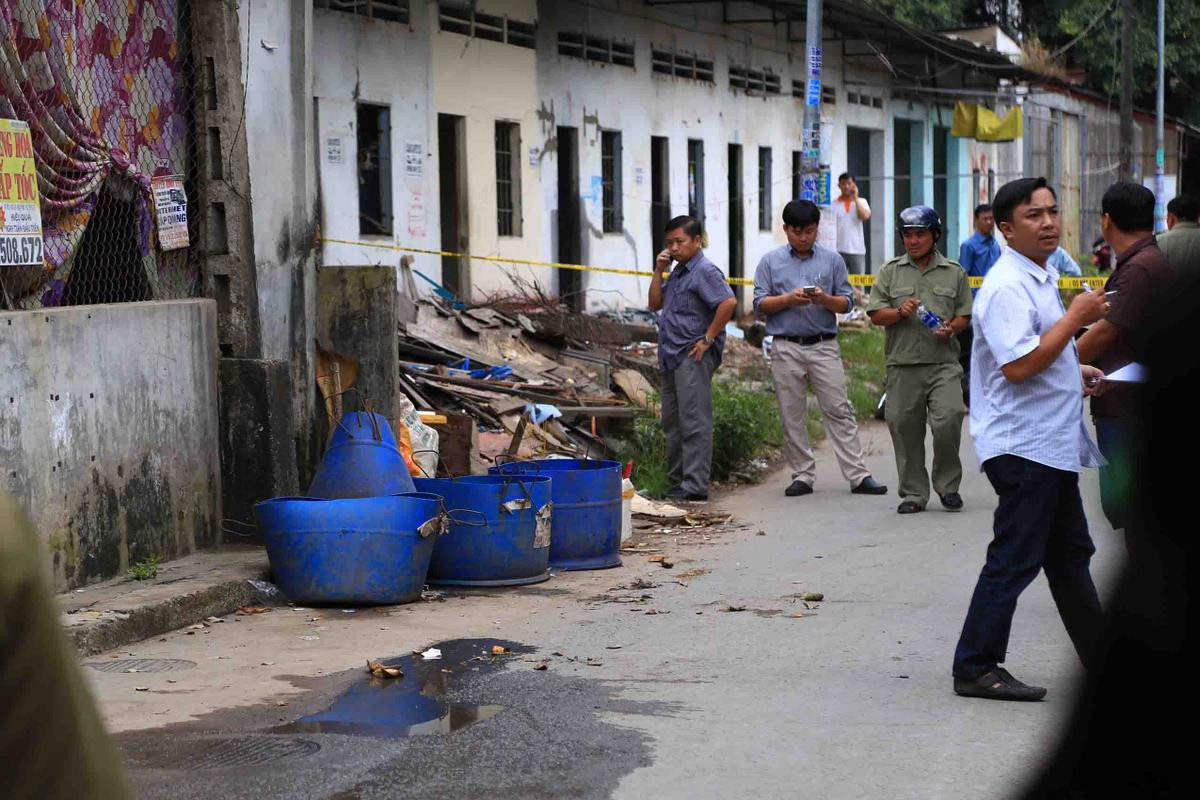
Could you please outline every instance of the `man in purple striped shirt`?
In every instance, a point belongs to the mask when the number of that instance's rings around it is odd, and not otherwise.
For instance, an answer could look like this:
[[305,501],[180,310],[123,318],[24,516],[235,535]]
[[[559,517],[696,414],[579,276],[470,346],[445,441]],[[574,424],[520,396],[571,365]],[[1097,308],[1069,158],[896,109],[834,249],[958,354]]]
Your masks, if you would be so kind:
[[[660,312],[658,354],[661,383],[662,420],[667,446],[669,497],[679,500],[706,501],[708,497],[713,432],[711,379],[720,362],[725,338],[724,329],[738,304],[724,274],[701,252],[701,224],[690,216],[672,218],[665,228],[666,248],[658,254],[649,291],[649,308]],[[664,283],[663,273],[674,260],[676,265]]]

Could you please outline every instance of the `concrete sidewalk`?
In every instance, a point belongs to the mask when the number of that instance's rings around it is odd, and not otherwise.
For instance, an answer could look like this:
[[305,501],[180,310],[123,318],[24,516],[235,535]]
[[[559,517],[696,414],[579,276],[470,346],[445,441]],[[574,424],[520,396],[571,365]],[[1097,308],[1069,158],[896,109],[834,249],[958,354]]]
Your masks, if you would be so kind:
[[233,612],[240,606],[261,602],[265,596],[251,581],[266,581],[269,575],[266,551],[260,546],[234,545],[211,551],[204,551],[160,564],[156,578],[142,581],[121,577],[59,595],[57,599],[63,614],[63,624],[72,642],[83,657],[198,623],[210,616],[222,616]]

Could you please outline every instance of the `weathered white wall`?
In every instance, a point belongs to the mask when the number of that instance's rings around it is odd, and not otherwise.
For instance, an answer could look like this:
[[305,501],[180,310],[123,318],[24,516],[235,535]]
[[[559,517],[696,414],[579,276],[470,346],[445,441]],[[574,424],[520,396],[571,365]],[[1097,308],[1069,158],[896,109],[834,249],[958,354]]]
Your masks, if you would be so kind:
[[[791,196],[791,156],[800,146],[804,100],[792,96],[792,79],[803,79],[803,44],[787,42],[785,30],[722,24],[720,9],[699,5],[658,9],[627,0],[601,0],[588,4],[510,0],[481,0],[478,10],[538,23],[537,51],[439,31],[436,2],[413,2],[409,25],[369,20],[338,12],[315,11],[315,81],[324,237],[440,249],[437,113],[465,116],[470,249],[473,254],[548,261],[557,260],[558,166],[556,127],[578,128],[582,258],[584,264],[648,271],[662,235],[651,231],[651,136],[668,137],[672,214],[687,212],[687,140],[704,140],[707,255],[724,270],[729,265],[729,214],[743,214],[745,276],[751,277],[762,253],[784,242],[780,213]],[[921,122],[922,137],[916,144],[918,161],[932,174],[935,112],[928,104],[890,98],[891,77],[881,66],[860,59],[843,65],[838,46],[825,49],[824,83],[835,88],[838,101],[822,109],[833,128],[831,170],[834,176],[846,169],[846,128],[852,126],[872,130],[873,269],[895,253],[893,119],[899,117]],[[373,238],[358,235],[354,98],[392,106],[394,236]],[[497,119],[520,122],[522,233],[513,237],[497,236],[494,131]],[[592,191],[601,174],[601,129],[622,132],[623,230],[605,234],[599,190]],[[636,43],[636,69],[558,55],[557,34],[562,29]],[[469,272],[475,300],[510,287],[509,272],[555,291],[559,284],[555,269],[472,260]],[[584,272],[589,309],[646,305],[646,277]],[[714,84],[657,74],[651,70],[651,47],[695,53],[714,60]],[[771,69],[782,78],[781,95],[753,96],[729,87],[729,65]],[[326,264],[398,264],[401,252],[326,243]],[[758,147],[772,147],[772,229],[761,232],[758,222]],[[744,186],[736,208],[728,201],[728,144],[742,144]],[[406,176],[403,153],[407,141],[424,142],[426,159],[421,177]],[[970,225],[970,177],[952,187],[960,230]],[[415,254],[415,267],[437,279],[442,274],[440,257]],[[884,97],[881,109],[847,102],[847,89]],[[329,137],[343,138],[343,164],[328,164],[324,150]],[[957,173],[970,173],[971,149],[959,148]],[[932,203],[932,177],[913,188]],[[949,123],[953,105],[942,105],[942,122]]]
[[69,588],[123,573],[129,565],[155,554],[169,559],[217,543],[221,507],[218,450],[216,305],[211,299],[58,308],[34,312],[0,312],[0,409],[0,488],[14,495],[31,516],[51,555],[56,587]]
[[[434,112],[465,116],[466,170],[468,177],[468,233],[471,253],[529,260],[545,259],[541,235],[546,222],[538,185],[539,167],[530,165],[529,148],[539,146],[538,123],[537,51],[530,49],[439,30],[435,4],[430,2],[427,22],[432,51]],[[520,199],[523,223],[520,236],[499,236],[497,220],[495,126],[498,119],[520,123]],[[470,262],[471,299],[480,300],[492,293],[510,291],[514,288],[506,273],[511,273],[525,280],[548,280],[546,268],[515,266],[502,269],[488,261]],[[531,23],[538,17],[538,4],[532,0],[483,0],[478,10]],[[437,165],[436,115],[431,119],[430,136],[433,167]]]
[[[321,231],[324,238],[433,249],[439,248],[436,134],[436,117],[432,117],[430,16],[436,28],[436,5],[414,2],[410,8],[410,25],[318,9],[314,11],[314,86],[317,154],[321,200]],[[357,104],[361,102],[389,106],[391,121],[393,225],[393,236],[368,236],[359,234],[357,163]],[[402,252],[325,242],[322,262],[327,265],[399,264]],[[410,174],[404,161],[406,143],[420,143],[422,154],[419,177]],[[415,258],[419,269],[437,280],[440,275],[440,258],[419,254]],[[330,151],[340,143],[340,159]]]

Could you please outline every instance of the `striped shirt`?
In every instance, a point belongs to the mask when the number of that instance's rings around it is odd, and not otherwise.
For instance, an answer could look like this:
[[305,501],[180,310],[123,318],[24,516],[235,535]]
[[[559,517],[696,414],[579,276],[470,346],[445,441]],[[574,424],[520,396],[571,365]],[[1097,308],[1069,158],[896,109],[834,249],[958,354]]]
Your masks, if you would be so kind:
[[[678,368],[694,344],[705,337],[717,306],[734,295],[722,272],[701,251],[686,263],[676,264],[662,288],[663,306],[659,315],[658,357],[660,370],[672,370]],[[717,365],[721,360],[726,335],[723,329],[717,335],[711,349],[715,354]]]
[[974,336],[970,374],[970,430],[980,464],[999,455],[1014,455],[1060,470],[1076,472],[1103,462],[1084,425],[1080,366],[1073,338],[1049,367],[1020,384],[1010,383],[1000,369],[1038,348],[1041,337],[1065,314],[1057,287],[1058,272],[1053,268],[1043,269],[1010,247],[991,268],[974,302],[972,321]]

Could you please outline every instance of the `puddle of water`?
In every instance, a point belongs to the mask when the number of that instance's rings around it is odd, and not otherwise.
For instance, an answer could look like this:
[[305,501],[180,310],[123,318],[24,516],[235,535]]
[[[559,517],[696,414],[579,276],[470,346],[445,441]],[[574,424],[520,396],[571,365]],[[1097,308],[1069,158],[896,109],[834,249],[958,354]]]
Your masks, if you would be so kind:
[[445,695],[456,675],[466,672],[500,669],[511,656],[492,656],[492,646],[501,645],[517,653],[532,650],[509,642],[487,639],[446,641],[433,646],[442,651],[442,658],[427,660],[416,654],[384,661],[387,666],[400,666],[404,673],[404,678],[386,679],[367,676],[338,697],[328,709],[273,729],[276,733],[327,733],[392,738],[452,732],[496,715],[503,709],[502,705],[470,705],[447,702]]

